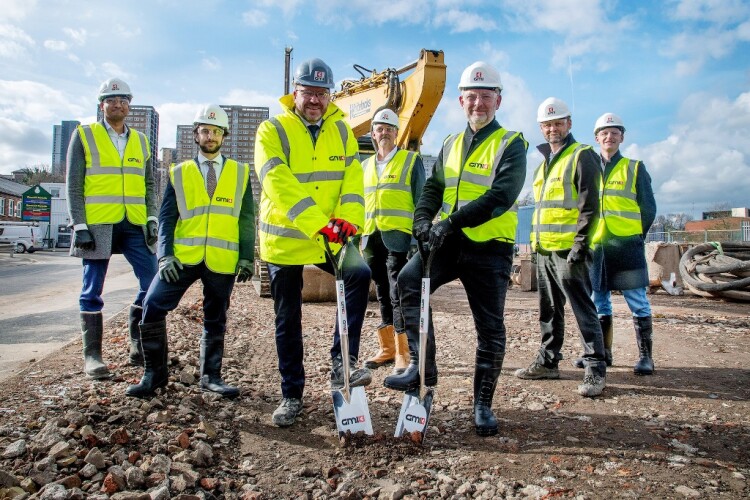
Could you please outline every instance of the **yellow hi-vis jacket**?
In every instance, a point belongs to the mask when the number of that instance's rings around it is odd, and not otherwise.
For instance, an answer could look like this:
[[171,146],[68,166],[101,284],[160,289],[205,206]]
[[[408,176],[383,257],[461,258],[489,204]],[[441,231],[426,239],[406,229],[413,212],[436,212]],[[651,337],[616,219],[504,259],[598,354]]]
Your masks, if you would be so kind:
[[365,211],[366,216],[363,234],[368,235],[373,233],[377,230],[384,231],[397,230],[411,235],[415,207],[412,193],[411,182],[412,170],[418,153],[399,149],[390,160],[384,168],[382,174],[379,179],[375,160],[376,154],[363,161],[364,175]]
[[209,198],[201,171],[195,161],[191,160],[182,163],[170,169],[170,179],[175,190],[179,215],[174,234],[174,254],[183,264],[195,265],[203,261],[210,271],[223,274],[234,274],[239,257],[239,219],[243,197],[249,181],[249,166],[226,158],[212,199]]
[[[357,141],[348,124],[343,120],[344,114],[335,104],[330,103],[323,117],[322,125],[315,143],[301,118],[295,114],[293,95],[289,94],[280,99],[284,112],[261,123],[256,135],[255,154],[255,169],[262,187],[259,216],[260,258],[268,262],[283,265],[315,264],[326,262],[322,236],[317,233],[334,217],[344,219],[360,228],[364,226],[364,196],[363,171],[359,161]],[[331,249],[335,252],[339,247],[334,244]]]
[[[525,141],[519,132],[509,131],[501,127],[489,135],[466,159],[462,159],[464,136],[463,132],[448,137],[443,143],[443,161],[445,184],[440,219],[445,219],[453,212],[479,197],[491,188],[495,172],[507,147],[515,140]],[[463,232],[471,241],[481,242],[496,240],[510,243],[514,242],[518,218],[518,206],[517,201],[508,211],[478,226],[461,228]]]
[[618,236],[628,236],[639,235],[643,233],[640,208],[637,202],[636,183],[640,162],[623,157],[618,162],[611,170],[600,190],[600,217],[595,235],[594,241],[601,241],[606,229],[611,233]]
[[574,181],[578,158],[581,152],[592,147],[575,142],[569,145],[556,159],[546,175],[547,158],[536,169],[532,188],[536,204],[532,219],[532,231],[531,238],[532,248],[553,251],[563,250],[572,248],[577,230],[577,224],[579,216],[578,201],[578,194]]
[[90,224],[114,224],[120,222],[127,214],[127,220],[136,225],[145,225],[147,220],[145,172],[146,163],[150,157],[150,147],[146,135],[131,128],[123,157],[121,158],[104,125],[99,122],[88,125],[79,125],[77,129],[85,154],[86,169],[84,187],[86,222]]

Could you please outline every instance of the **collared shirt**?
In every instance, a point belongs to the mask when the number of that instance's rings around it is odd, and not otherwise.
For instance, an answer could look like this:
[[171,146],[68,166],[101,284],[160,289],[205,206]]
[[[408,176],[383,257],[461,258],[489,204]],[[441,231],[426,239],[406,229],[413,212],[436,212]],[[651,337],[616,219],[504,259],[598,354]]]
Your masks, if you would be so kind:
[[219,154],[213,160],[209,160],[199,152],[197,157],[200,170],[204,180],[204,184],[206,183],[209,165],[206,163],[209,161],[215,162],[213,166],[216,176],[217,182],[220,177],[223,166],[224,160],[223,155]]
[[396,153],[399,147],[394,147],[385,157],[383,160],[378,160],[377,153],[374,155],[374,159],[376,166],[377,173],[378,179],[382,175],[384,168],[393,157]]
[[109,136],[117,150],[122,161],[129,134],[129,128],[124,124],[124,131],[120,134],[116,132],[106,120],[103,121]]

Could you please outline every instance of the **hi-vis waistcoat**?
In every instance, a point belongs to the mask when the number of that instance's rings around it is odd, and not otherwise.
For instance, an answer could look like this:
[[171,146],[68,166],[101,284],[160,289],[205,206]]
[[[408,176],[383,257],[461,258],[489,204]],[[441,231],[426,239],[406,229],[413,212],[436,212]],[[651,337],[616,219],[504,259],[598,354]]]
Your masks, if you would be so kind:
[[213,197],[209,199],[202,174],[197,164],[192,160],[181,163],[170,170],[170,178],[175,191],[179,214],[174,236],[174,254],[183,264],[194,265],[203,261],[211,271],[224,274],[234,274],[239,257],[239,218],[243,197],[249,181],[249,166],[226,158]]
[[382,174],[379,179],[374,154],[363,162],[364,174],[365,212],[366,219],[363,234],[368,235],[373,233],[377,230],[383,231],[396,230],[410,234],[413,223],[414,203],[411,186],[412,171],[417,153],[404,150],[398,150],[383,169]]
[[600,191],[600,217],[595,235],[595,241],[601,240],[606,229],[611,233],[618,236],[630,236],[642,234],[641,212],[637,202],[636,183],[640,161],[622,157],[611,170]]
[[[261,123],[256,136],[255,168],[262,187],[259,217],[260,257],[268,262],[283,265],[315,264],[325,262],[325,253],[322,238],[318,233],[333,217],[342,218],[360,228],[364,225],[363,171],[359,161],[357,141],[348,125],[343,120],[344,114],[335,104],[330,103],[324,115],[321,129],[315,144],[304,123],[294,112],[293,94],[279,99],[285,112]],[[334,244],[331,249],[336,252],[339,247]]]
[[569,249],[573,246],[579,214],[578,205],[578,194],[574,182],[574,177],[580,152],[592,147],[575,142],[569,145],[555,160],[545,177],[545,169],[548,159],[544,160],[535,171],[533,185],[534,198],[536,203],[532,219],[532,231],[531,238],[532,248],[553,251]]
[[121,158],[104,125],[98,122],[88,125],[79,125],[77,129],[85,154],[86,168],[84,187],[86,224],[114,224],[122,221],[125,215],[132,224],[145,225],[147,220],[145,174],[145,167],[150,155],[150,146],[145,135],[131,128],[129,134],[123,157]]
[[[525,141],[519,132],[508,131],[502,127],[491,133],[464,161],[463,156],[464,132],[447,137],[443,145],[443,159],[445,186],[440,218],[442,220],[468,203],[476,199],[490,189],[495,172],[508,145],[515,140]],[[470,239],[477,242],[496,240],[510,243],[514,242],[518,220],[518,206],[516,201],[512,208],[500,215],[478,226],[462,228],[463,233]]]

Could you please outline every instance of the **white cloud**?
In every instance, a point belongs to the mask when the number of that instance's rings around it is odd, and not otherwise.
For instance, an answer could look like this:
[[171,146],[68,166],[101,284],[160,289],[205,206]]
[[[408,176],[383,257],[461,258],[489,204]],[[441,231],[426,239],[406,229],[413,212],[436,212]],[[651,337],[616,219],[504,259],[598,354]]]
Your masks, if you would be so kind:
[[18,21],[24,19],[34,11],[36,10],[37,0],[4,0],[3,2],[2,9],[0,9],[0,22],[9,21]]
[[123,69],[116,63],[108,61],[101,64],[101,71],[104,75],[102,80],[112,77],[116,77],[121,78],[127,81],[133,79],[132,75],[127,72]]
[[446,11],[437,13],[433,21],[436,27],[440,27],[444,26],[449,27],[451,33],[465,33],[478,30],[485,31],[496,31],[498,27],[495,21],[479,14],[459,9],[451,9]]
[[57,40],[45,40],[43,44],[45,48],[54,51],[65,51],[68,49],[68,45],[66,42]]
[[35,42],[24,30],[15,26],[7,24],[0,24],[0,58],[17,59],[22,59],[27,57],[27,48],[35,46]]
[[691,205],[702,209],[720,201],[727,201],[733,206],[750,206],[750,143],[746,140],[750,131],[750,92],[741,94],[733,101],[703,93],[690,95],[683,103],[670,137],[662,141],[642,147],[636,144],[624,148],[624,155],[644,160],[651,175],[660,213],[683,211]]
[[266,25],[268,22],[269,17],[267,13],[259,9],[252,9],[242,13],[242,19],[245,24],[252,27],[260,27]]
[[667,9],[668,15],[674,19],[716,23],[725,23],[734,21],[738,18],[747,16],[750,9],[746,1],[740,0],[674,0],[670,3],[676,4],[674,9]]
[[54,123],[59,116],[78,116],[83,110],[78,106],[71,103],[69,97],[59,90],[39,82],[29,81],[18,81],[0,80],[0,115],[14,121],[23,121],[35,124]]
[[222,67],[221,61],[217,58],[213,56],[209,56],[211,57],[206,57],[202,58],[201,63],[202,68],[208,71],[219,71]]
[[64,28],[63,32],[70,37],[72,41],[73,41],[78,45],[84,45],[88,37],[88,32],[84,29],[77,30],[72,28]]

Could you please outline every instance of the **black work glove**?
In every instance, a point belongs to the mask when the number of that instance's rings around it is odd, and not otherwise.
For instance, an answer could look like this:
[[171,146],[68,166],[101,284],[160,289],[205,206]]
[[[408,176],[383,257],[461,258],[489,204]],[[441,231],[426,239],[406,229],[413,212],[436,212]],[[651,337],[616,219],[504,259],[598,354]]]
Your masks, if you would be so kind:
[[429,235],[432,224],[429,219],[418,219],[413,222],[412,234],[415,239],[419,242],[427,242],[429,239]]
[[168,283],[176,283],[179,279],[179,273],[178,269],[182,271],[183,267],[179,259],[174,256],[164,256],[159,261],[159,275],[160,279]]
[[75,230],[75,237],[74,246],[82,250],[89,250],[93,251],[96,247],[95,241],[92,233],[87,229]]
[[152,220],[148,220],[146,227],[146,242],[148,246],[152,246],[157,242],[158,238],[158,229],[157,222]]
[[235,275],[236,273],[236,282],[247,282],[253,275],[253,261],[246,259],[239,259],[237,265]]
[[568,254],[567,259],[567,263],[570,264],[585,262],[589,254],[588,248],[586,244],[579,242],[575,242],[572,247]]
[[428,245],[431,252],[435,251],[441,247],[446,237],[454,232],[454,230],[449,218],[442,220],[430,228]]

